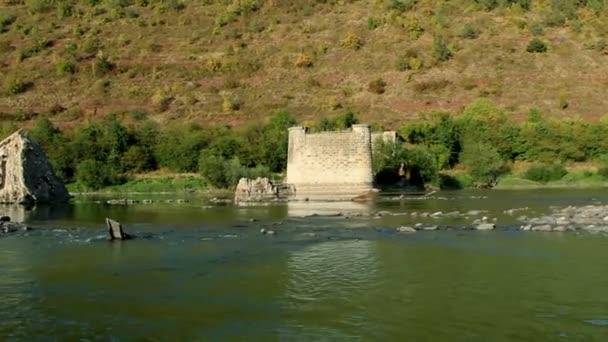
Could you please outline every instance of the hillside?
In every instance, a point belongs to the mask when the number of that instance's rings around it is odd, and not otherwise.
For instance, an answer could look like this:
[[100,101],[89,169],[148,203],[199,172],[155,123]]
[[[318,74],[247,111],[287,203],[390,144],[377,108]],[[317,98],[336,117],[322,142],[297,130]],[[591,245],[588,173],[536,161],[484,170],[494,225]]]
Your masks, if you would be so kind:
[[[606,45],[608,6],[604,0],[574,1],[415,0],[387,1],[285,0],[98,0],[76,1],[44,0],[4,0],[0,13],[0,111],[3,120],[30,120],[38,114],[51,114],[54,124],[70,126],[114,112],[145,111],[150,118],[162,123],[180,122],[217,123],[235,125],[259,120],[280,107],[292,113],[301,121],[312,121],[351,108],[361,120],[394,127],[422,111],[457,110],[479,97],[486,97],[505,107],[511,116],[521,118],[534,106],[553,117],[577,117],[592,121],[607,113],[608,58]],[[545,43],[546,52],[527,52],[528,43],[535,37]]]

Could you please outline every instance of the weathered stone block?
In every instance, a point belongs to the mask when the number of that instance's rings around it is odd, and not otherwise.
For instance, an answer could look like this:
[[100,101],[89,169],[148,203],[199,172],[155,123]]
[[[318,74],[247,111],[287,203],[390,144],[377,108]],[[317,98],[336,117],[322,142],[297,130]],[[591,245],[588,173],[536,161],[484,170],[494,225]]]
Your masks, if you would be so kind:
[[27,137],[27,133],[23,130],[19,130],[0,142],[0,203],[19,203],[23,204],[67,202],[70,196],[62,181],[56,176],[51,165],[41,147],[36,143]]

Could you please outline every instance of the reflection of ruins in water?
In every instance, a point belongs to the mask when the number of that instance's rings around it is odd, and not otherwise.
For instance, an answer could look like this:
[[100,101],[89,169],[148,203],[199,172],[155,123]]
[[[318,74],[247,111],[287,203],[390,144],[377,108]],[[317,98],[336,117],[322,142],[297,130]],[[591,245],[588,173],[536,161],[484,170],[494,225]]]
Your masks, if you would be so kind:
[[325,202],[321,201],[294,201],[287,203],[288,212],[288,216],[293,217],[320,216],[331,216],[340,215],[349,216],[370,215],[373,210],[371,203],[364,203],[349,201],[329,201]]
[[70,212],[71,208],[69,204],[49,205],[44,205],[28,206],[17,204],[2,204],[0,207],[0,215],[10,217],[11,221],[22,223],[30,223],[34,221],[43,221],[62,218],[66,216],[66,214]]

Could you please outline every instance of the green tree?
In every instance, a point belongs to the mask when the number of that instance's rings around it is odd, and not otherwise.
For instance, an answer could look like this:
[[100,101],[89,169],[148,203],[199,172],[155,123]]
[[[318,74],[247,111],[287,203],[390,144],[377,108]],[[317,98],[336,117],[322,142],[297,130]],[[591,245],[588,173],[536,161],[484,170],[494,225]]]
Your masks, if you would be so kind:
[[469,173],[473,178],[478,186],[483,187],[491,187],[495,185],[499,175],[505,172],[504,167],[504,162],[496,149],[488,144],[474,141],[464,142],[463,150],[460,157],[461,162],[467,169]]
[[107,168],[104,163],[96,160],[90,159],[86,159],[77,164],[76,174],[76,178],[77,182],[87,188],[92,190],[96,190],[110,184],[109,172]]
[[210,136],[194,124],[180,127],[171,128],[161,131],[154,150],[155,159],[158,161],[159,166],[168,168],[177,172],[195,172],[197,169],[200,151],[209,144]]

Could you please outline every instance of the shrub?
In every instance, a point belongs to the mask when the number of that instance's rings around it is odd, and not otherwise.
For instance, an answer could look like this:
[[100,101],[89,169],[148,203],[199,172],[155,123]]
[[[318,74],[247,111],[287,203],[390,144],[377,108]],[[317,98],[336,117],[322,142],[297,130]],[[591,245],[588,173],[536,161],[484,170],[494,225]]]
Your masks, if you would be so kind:
[[360,37],[353,32],[349,32],[345,38],[341,41],[340,45],[343,47],[351,48],[356,50],[360,49],[363,45],[363,43]]
[[478,185],[482,187],[493,186],[496,184],[497,179],[500,174],[504,173],[504,163],[497,149],[485,143],[474,141],[464,143],[463,150],[460,155],[460,160]]
[[400,58],[399,56],[395,64],[395,67],[397,71],[404,71],[411,70],[412,68],[410,64],[409,58],[405,56],[401,56]]
[[298,54],[294,63],[296,67],[304,68],[308,68],[313,66],[313,61],[308,55],[301,53],[299,54]]
[[423,62],[419,55],[417,51],[413,49],[408,49],[405,54],[397,59],[396,64],[396,69],[399,71],[414,70],[418,70],[422,68]]
[[543,25],[537,22],[532,24],[529,27],[530,32],[535,36],[540,36],[544,34],[544,30]]
[[445,43],[442,37],[438,36],[436,36],[433,43],[433,49],[432,53],[435,58],[439,61],[446,61],[452,58],[453,57],[453,53],[452,52]]
[[168,110],[170,106],[174,99],[174,97],[169,95],[167,95],[161,91],[156,91],[154,95],[151,97],[151,101],[154,106],[158,111],[163,112]]
[[221,71],[222,67],[222,62],[219,58],[213,57],[211,58],[209,58],[206,62],[206,68],[211,72],[216,72]]
[[421,37],[424,32],[424,29],[419,19],[415,17],[412,16],[405,19],[405,21],[403,25],[406,29],[411,40],[416,40]]
[[9,26],[16,20],[16,16],[8,14],[2,13],[0,13],[0,33],[3,33],[7,31]]
[[608,179],[608,166],[600,166],[602,167],[598,168],[598,174],[604,179]]
[[14,75],[8,75],[4,81],[4,89],[7,95],[13,95],[25,92],[26,91],[28,87],[28,83],[20,78]]
[[561,179],[568,173],[562,164],[557,163],[549,165],[543,164],[539,164],[531,166],[524,174],[524,178],[534,181],[538,182],[545,183],[552,181],[556,181]]
[[391,0],[388,6],[390,10],[394,10],[400,13],[411,10],[416,5],[417,1],[418,0]]
[[234,96],[228,96],[224,98],[222,105],[222,107],[225,112],[229,112],[236,111],[240,110],[242,106],[242,102],[241,101],[238,97]]
[[69,74],[74,74],[76,71],[76,66],[73,62],[66,60],[62,60],[55,65],[55,68],[57,76],[63,76]]
[[93,54],[97,52],[100,44],[97,38],[93,36],[90,36],[86,38],[81,46],[83,52],[87,54]]
[[25,4],[29,12],[33,14],[47,12],[50,8],[50,2],[46,0],[25,0]]
[[94,70],[96,75],[101,75],[109,72],[113,70],[115,66],[108,58],[108,57],[103,54],[104,53],[100,51],[98,54],[94,64]]
[[379,19],[374,17],[369,17],[367,23],[368,28],[369,30],[373,30],[379,27],[382,23],[383,22]]
[[547,46],[541,39],[537,38],[532,38],[534,39],[530,40],[527,46],[526,51],[532,53],[543,53],[547,51]]
[[85,159],[78,164],[76,170],[76,179],[78,183],[92,190],[96,190],[112,183],[113,178],[111,170],[102,162],[91,159]]
[[241,177],[249,177],[249,170],[241,164],[238,158],[233,158],[228,160],[223,158],[223,157],[212,154],[207,151],[201,153],[199,161],[199,171],[204,178],[212,185],[219,188],[228,188],[236,185]]
[[418,93],[424,93],[430,91],[438,91],[445,88],[451,84],[450,80],[442,79],[431,79],[429,80],[423,80],[416,82],[412,84],[413,90]]
[[197,170],[197,164],[201,149],[208,144],[209,137],[199,128],[195,126],[181,127],[173,129],[167,129],[161,132],[157,139],[157,143],[154,147],[154,152],[155,158],[161,167],[166,167],[174,171],[181,172],[193,172]]
[[378,94],[382,94],[385,92],[385,88],[387,84],[383,79],[379,78],[378,79],[371,81],[368,86],[368,90],[373,93]]
[[479,30],[478,30],[470,24],[466,24],[463,29],[462,34],[461,32],[461,37],[467,39],[475,39],[479,37]]

